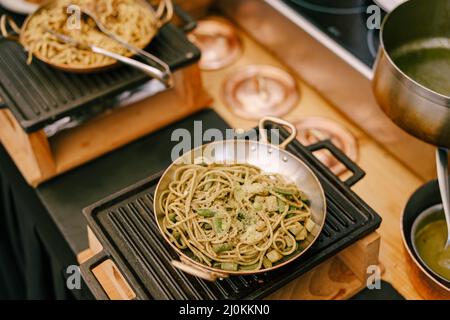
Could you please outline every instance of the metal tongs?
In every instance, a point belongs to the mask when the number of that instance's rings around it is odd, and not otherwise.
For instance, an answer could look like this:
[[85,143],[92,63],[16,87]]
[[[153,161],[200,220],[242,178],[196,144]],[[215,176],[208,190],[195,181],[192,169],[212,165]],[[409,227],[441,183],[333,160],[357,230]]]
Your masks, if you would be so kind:
[[[93,20],[97,27],[101,32],[127,49],[132,52],[136,56],[147,62],[147,65],[134,59],[129,58],[90,44],[82,43],[69,36],[58,33],[52,30],[46,30],[63,42],[85,49],[87,48],[94,52],[114,59],[142,71],[146,74],[159,80],[167,87],[173,87],[173,77],[168,65],[160,59],[146,51],[136,47],[130,44],[107,29],[107,28],[93,12],[85,8],[78,8],[82,14]],[[173,16],[173,6],[171,0],[163,0],[158,7],[157,11],[155,12],[150,4],[145,2],[158,19],[158,28],[171,20]],[[159,68],[153,66],[155,63]]]
[[88,49],[95,53],[97,53],[114,59],[132,67],[140,70],[149,76],[157,79],[161,81],[165,86],[169,87],[173,87],[173,79],[170,70],[168,72],[164,72],[152,66],[124,56],[91,44],[81,42],[71,37],[54,31],[46,28],[46,31],[57,38],[61,41],[81,49]]

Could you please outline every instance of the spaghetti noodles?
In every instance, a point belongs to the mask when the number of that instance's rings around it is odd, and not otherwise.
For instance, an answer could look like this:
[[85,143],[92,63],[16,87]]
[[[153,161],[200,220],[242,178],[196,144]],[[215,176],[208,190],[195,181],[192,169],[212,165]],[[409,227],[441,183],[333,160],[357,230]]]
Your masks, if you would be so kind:
[[174,179],[159,198],[159,206],[164,215],[161,226],[165,234],[173,244],[196,260],[208,266],[228,271],[267,269],[280,262],[283,258],[296,252],[300,244],[314,228],[315,224],[312,219],[308,199],[297,186],[286,181],[281,175],[263,173],[259,168],[244,164],[229,165],[212,164],[210,165],[184,165],[176,170]]
[[49,30],[72,37],[79,42],[96,46],[126,56],[133,55],[126,48],[98,30],[93,19],[86,18],[76,11],[76,7],[72,10],[68,10],[69,6],[75,5],[94,13],[106,28],[120,38],[135,47],[142,48],[146,46],[155,35],[157,19],[151,9],[138,1],[132,0],[57,0],[45,5],[29,18],[21,37],[22,43],[29,52],[29,63],[33,55],[52,64],[73,68],[101,67],[115,63],[115,60],[93,52],[86,48],[80,48],[63,42],[50,33]]

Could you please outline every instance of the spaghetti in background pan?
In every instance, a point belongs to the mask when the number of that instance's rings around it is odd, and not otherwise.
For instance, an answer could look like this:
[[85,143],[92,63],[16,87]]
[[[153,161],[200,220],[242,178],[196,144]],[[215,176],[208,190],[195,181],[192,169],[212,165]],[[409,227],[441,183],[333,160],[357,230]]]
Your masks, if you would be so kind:
[[148,45],[157,32],[157,19],[154,13],[147,5],[140,1],[130,0],[58,0],[47,3],[40,8],[25,21],[21,34],[20,41],[29,53],[29,64],[33,56],[47,63],[63,69],[84,72],[107,67],[116,64],[115,60],[93,52],[89,49],[80,48],[63,42],[47,31],[51,30],[69,36],[82,43],[91,44],[127,57],[133,55],[126,48],[98,30],[93,19],[82,17],[78,20],[76,12],[66,10],[69,5],[78,5],[94,13],[106,27],[110,31],[123,40],[136,47],[143,48]]

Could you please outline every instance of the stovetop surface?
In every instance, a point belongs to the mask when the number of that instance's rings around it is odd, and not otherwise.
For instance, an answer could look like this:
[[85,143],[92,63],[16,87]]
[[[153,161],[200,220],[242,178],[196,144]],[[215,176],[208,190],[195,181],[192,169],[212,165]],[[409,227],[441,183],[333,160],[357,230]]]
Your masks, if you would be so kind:
[[[289,0],[281,0],[305,18],[343,47],[350,52],[370,68],[373,66],[379,46],[379,28],[372,29],[368,28],[367,21],[373,13],[369,10],[368,14],[368,7],[376,4],[371,0],[337,0],[332,4],[326,4],[333,1]],[[384,13],[380,10],[382,14],[380,21],[382,20]]]

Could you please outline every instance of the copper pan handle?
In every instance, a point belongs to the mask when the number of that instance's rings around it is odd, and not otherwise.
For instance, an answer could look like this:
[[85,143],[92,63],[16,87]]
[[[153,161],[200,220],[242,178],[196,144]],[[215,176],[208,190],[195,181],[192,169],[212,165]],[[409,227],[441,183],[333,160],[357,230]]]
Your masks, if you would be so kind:
[[171,263],[174,267],[180,270],[193,276],[198,277],[205,280],[213,282],[219,279],[227,278],[228,274],[211,271],[200,267],[189,261],[188,259],[181,256],[180,259],[182,261],[172,260]]
[[259,131],[261,136],[260,140],[264,143],[270,143],[267,136],[267,132],[265,129],[265,125],[267,122],[271,122],[289,128],[289,129],[291,133],[288,138],[285,139],[278,147],[282,149],[285,149],[289,143],[291,143],[296,138],[297,134],[297,128],[291,123],[287,121],[280,118],[268,116],[266,116],[261,119],[259,123]]

